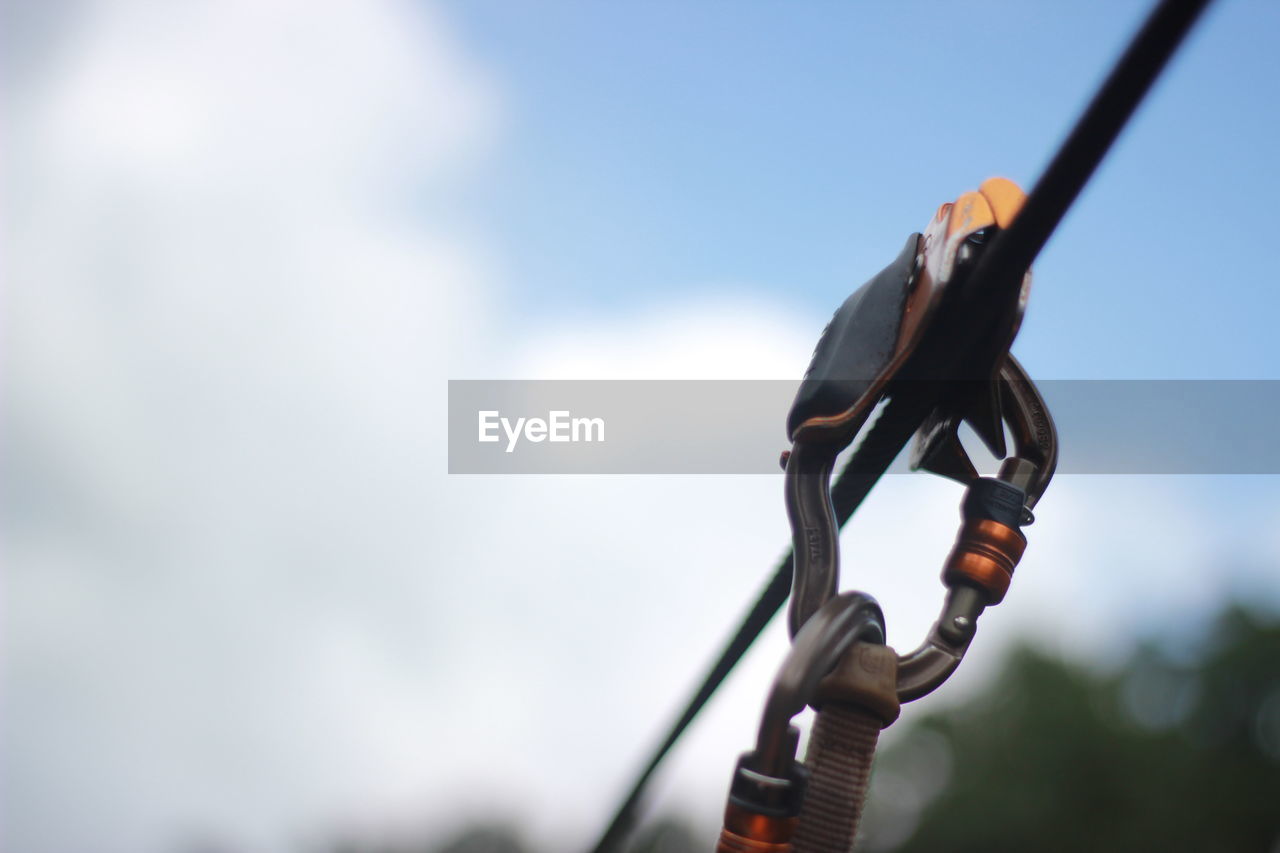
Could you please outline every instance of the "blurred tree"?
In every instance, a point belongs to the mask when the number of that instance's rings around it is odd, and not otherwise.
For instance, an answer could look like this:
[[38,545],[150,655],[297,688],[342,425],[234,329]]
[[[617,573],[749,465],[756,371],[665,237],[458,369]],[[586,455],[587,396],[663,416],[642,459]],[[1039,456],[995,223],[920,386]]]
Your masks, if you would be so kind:
[[714,835],[702,839],[694,832],[689,823],[670,817],[666,817],[658,820],[638,833],[635,840],[627,849],[629,853],[708,853],[714,844]]
[[466,831],[441,846],[434,848],[434,853],[526,853],[527,849],[514,833],[506,829],[498,828],[482,827]]
[[529,853],[529,849],[514,830],[501,823],[469,826],[446,837],[445,841],[425,840],[431,836],[424,832],[422,839],[409,839],[392,842],[372,842],[353,840],[339,843],[332,848],[333,853]]
[[1280,627],[1235,608],[1224,614],[1199,655],[1181,664],[1154,647],[1143,647],[1114,675],[1097,674],[1026,648],[1014,653],[1001,677],[983,696],[968,705],[920,718],[878,762],[865,822],[867,851],[1026,851],[1130,850],[1271,851],[1280,840]]

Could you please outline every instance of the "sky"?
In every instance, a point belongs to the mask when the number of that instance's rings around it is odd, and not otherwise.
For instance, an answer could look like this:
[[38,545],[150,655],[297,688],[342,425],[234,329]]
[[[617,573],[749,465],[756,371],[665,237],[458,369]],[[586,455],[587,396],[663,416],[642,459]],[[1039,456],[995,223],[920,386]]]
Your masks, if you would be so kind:
[[[465,378],[799,378],[827,315],[943,203],[997,173],[1029,186],[1146,9],[1146,3],[780,3],[198,2],[183,5],[66,0],[4,4],[3,56],[3,543],[0,847],[26,851],[313,850],[330,841],[507,819],[558,850],[585,842],[788,540],[779,477],[450,477],[446,472],[446,380]],[[1280,365],[1269,217],[1280,183],[1274,152],[1280,84],[1275,4],[1222,0],[1207,15],[1037,262],[1031,304],[1014,352],[1037,378],[1275,379]],[[1280,605],[1280,481],[1273,476],[1097,476],[1060,477],[1044,499],[1010,598],[984,618],[970,658],[931,708],[979,691],[1020,638],[1104,666],[1153,633],[1189,643],[1227,600]],[[935,571],[954,534],[959,489],[921,474],[887,479],[843,536],[847,580],[881,599],[895,646],[922,638],[941,598]],[[746,748],[786,637],[775,624],[677,751],[659,780],[657,805],[714,822],[736,754]]]

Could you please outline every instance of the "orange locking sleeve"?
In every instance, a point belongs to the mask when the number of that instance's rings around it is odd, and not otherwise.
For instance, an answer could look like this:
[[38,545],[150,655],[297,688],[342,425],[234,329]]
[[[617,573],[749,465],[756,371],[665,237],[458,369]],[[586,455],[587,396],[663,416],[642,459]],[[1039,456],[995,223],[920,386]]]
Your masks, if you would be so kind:
[[1005,598],[1015,568],[1024,552],[1027,540],[1019,529],[988,518],[969,518],[963,524],[955,544],[945,563],[942,578],[949,587],[960,581],[971,582],[987,592],[993,605]]
[[791,853],[790,841],[796,827],[797,817],[774,816],[757,813],[731,801],[726,808],[724,825],[716,849],[717,853]]

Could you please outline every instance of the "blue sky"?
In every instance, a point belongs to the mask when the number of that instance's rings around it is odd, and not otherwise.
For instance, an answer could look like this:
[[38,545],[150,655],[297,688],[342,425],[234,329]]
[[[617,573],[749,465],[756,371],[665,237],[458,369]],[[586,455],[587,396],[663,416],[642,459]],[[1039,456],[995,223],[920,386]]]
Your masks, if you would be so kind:
[[[754,290],[821,316],[890,258],[908,232],[923,228],[936,206],[997,173],[1029,187],[1148,9],[1149,3],[598,4],[466,2],[447,5],[460,35],[504,82],[508,136],[477,188],[468,213],[480,220],[513,271],[510,298],[521,311],[599,313],[631,311],[701,288],[727,300]],[[1278,304],[1268,258],[1271,206],[1280,184],[1273,144],[1280,100],[1280,60],[1274,50],[1280,7],[1239,0],[1217,4],[1206,16],[1044,253],[1019,353],[1039,374],[1057,377],[1273,377],[1280,365],[1272,328]]]

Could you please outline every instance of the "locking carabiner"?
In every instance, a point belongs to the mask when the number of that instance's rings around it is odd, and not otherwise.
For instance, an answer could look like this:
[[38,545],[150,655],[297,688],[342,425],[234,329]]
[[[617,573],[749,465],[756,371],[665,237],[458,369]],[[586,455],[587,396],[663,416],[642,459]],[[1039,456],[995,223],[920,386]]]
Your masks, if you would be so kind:
[[[898,659],[898,690],[900,701],[911,701],[935,689],[956,669],[974,635],[977,619],[986,608],[1003,600],[1027,542],[1020,528],[1033,521],[1033,510],[1054,475],[1057,458],[1057,431],[1041,395],[1018,362],[1009,354],[1000,368],[996,385],[1002,423],[1013,437],[1014,450],[995,477],[981,477],[959,441],[960,415],[935,413],[920,430],[912,457],[912,467],[946,476],[968,485],[961,509],[963,521],[954,546],[943,565],[942,579],[948,591],[940,617],[921,646]],[[828,487],[834,456],[827,447],[796,443],[787,461],[786,499],[793,530],[796,558],[790,614],[792,626],[802,625],[836,593],[839,575],[839,539]]]
[[740,756],[731,781],[723,828],[717,849],[721,853],[765,853],[772,850],[788,850],[807,788],[808,772],[796,759],[800,731],[790,723],[793,717],[814,701],[820,680],[833,670],[854,644],[861,642],[892,654],[885,646],[884,616],[874,599],[862,593],[849,592],[832,597],[808,620],[796,637],[770,691],[760,723],[755,749]]
[[960,443],[958,435],[959,420],[942,418],[920,432],[911,465],[964,482],[968,487],[961,506],[962,524],[955,543],[945,562],[941,577],[948,592],[939,618],[919,648],[898,658],[898,696],[903,703],[927,694],[944,682],[959,664],[973,638],[978,618],[986,607],[1002,602],[1027,542],[1021,528],[1033,522],[1033,510],[1049,484],[1057,465],[1057,432],[1046,405],[1020,364],[1009,354],[1000,371],[998,385],[1004,423],[1013,436],[1014,452],[1003,462],[996,477],[980,477]]

